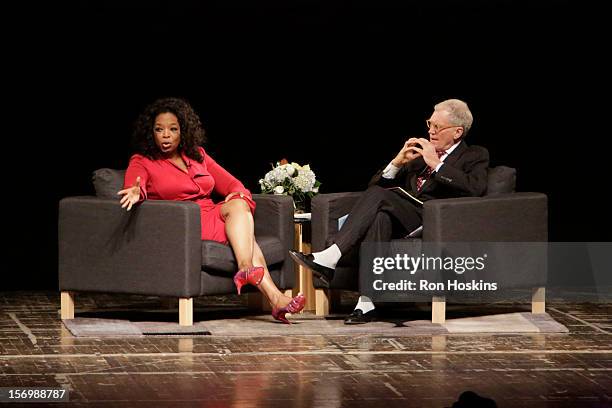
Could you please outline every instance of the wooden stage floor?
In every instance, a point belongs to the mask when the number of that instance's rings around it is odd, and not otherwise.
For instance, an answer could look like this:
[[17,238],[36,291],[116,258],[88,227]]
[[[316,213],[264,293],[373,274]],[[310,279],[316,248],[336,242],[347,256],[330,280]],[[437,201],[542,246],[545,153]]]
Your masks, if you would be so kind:
[[[462,392],[471,391],[494,400],[498,407],[612,407],[612,304],[547,304],[547,312],[571,331],[565,334],[486,335],[482,334],[412,336],[392,337],[388,335],[335,335],[249,336],[158,336],[99,338],[74,338],[63,326],[58,316],[59,294],[51,292],[22,292],[0,292],[0,387],[63,387],[69,391],[71,403],[54,403],[47,406],[130,407],[428,407],[451,407]],[[77,297],[77,316],[85,311],[124,313],[163,306],[157,297],[90,294]],[[196,308],[218,304],[240,304],[236,297],[214,297],[196,300]],[[8,407],[34,407],[42,404],[0,403]],[[494,313],[498,305],[488,305],[481,310],[483,314]],[[529,304],[515,306],[517,311],[529,310]],[[344,302],[347,309],[354,299],[349,296]],[[453,309],[449,309],[448,317],[452,318]]]

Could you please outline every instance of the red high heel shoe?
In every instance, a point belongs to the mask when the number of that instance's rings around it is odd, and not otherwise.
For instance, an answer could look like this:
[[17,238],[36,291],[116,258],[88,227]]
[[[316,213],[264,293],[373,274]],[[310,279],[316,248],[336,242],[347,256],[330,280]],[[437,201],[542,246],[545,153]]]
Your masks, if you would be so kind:
[[240,296],[241,293],[241,287],[246,284],[250,284],[256,286],[260,284],[264,276],[264,268],[260,266],[252,267],[245,270],[239,270],[234,276],[233,280],[237,288],[237,291]]
[[273,308],[272,313],[273,318],[287,324],[292,324],[285,316],[286,313],[291,313],[293,314],[298,313],[304,308],[306,300],[305,296],[301,293],[300,293],[292,299],[289,304],[284,307],[280,308]]

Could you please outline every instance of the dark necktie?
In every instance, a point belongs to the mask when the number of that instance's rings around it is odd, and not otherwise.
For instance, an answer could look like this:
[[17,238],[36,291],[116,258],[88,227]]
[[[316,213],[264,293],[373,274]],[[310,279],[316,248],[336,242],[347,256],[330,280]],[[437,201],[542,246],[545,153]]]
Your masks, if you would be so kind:
[[[422,174],[417,177],[417,184],[416,182],[417,191],[420,191],[426,181],[431,175],[433,173],[433,169],[428,166],[427,166],[425,170]],[[436,151],[437,154],[440,159],[447,152],[444,150],[440,151]]]

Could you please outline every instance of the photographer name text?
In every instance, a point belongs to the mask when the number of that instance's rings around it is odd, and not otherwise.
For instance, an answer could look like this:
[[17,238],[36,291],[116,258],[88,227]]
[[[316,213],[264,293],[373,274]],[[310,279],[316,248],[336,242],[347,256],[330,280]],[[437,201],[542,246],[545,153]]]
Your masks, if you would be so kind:
[[377,291],[496,291],[498,288],[496,282],[487,282],[483,280],[473,280],[467,282],[455,280],[448,280],[445,282],[432,282],[421,278],[419,281],[402,280],[395,282],[387,282],[380,280],[373,280],[373,289]]

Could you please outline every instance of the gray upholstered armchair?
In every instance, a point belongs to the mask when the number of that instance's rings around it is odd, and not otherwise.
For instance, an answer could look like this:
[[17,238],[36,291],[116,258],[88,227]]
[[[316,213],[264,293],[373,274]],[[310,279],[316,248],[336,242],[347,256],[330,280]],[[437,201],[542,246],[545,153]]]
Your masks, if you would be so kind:
[[[70,197],[62,199],[59,204],[59,288],[61,292],[61,314],[63,319],[74,319],[74,293],[80,291],[137,294],[179,298],[179,325],[192,325],[193,319],[192,299],[197,296],[235,293],[236,289],[231,278],[238,268],[230,247],[213,241],[201,241],[200,212],[197,204],[189,202],[165,201],[146,201],[129,212],[120,207],[116,193],[122,188],[124,171],[101,169],[93,173],[96,196]],[[290,197],[256,194],[255,231],[257,241],[265,255],[272,278],[280,290],[291,290],[295,282],[294,266],[287,254],[293,243],[293,203]]]
[[[516,169],[502,166],[489,169],[488,190],[484,197],[437,199],[426,201],[423,208],[423,226],[421,239],[425,241],[446,242],[460,241],[469,242],[546,242],[548,238],[547,196],[540,193],[515,192],[516,178]],[[312,201],[312,252],[320,251],[333,242],[338,229],[338,219],[349,213],[361,193],[357,192],[318,194]],[[329,314],[330,305],[338,298],[337,289],[358,290],[359,278],[357,253],[344,255],[338,265],[329,290],[315,283],[316,295],[316,311],[319,316]],[[532,301],[532,313],[544,313],[544,286],[542,276],[534,277],[533,282],[524,282],[533,288]],[[434,297],[432,304],[432,322],[443,323],[445,319],[445,298]]]

